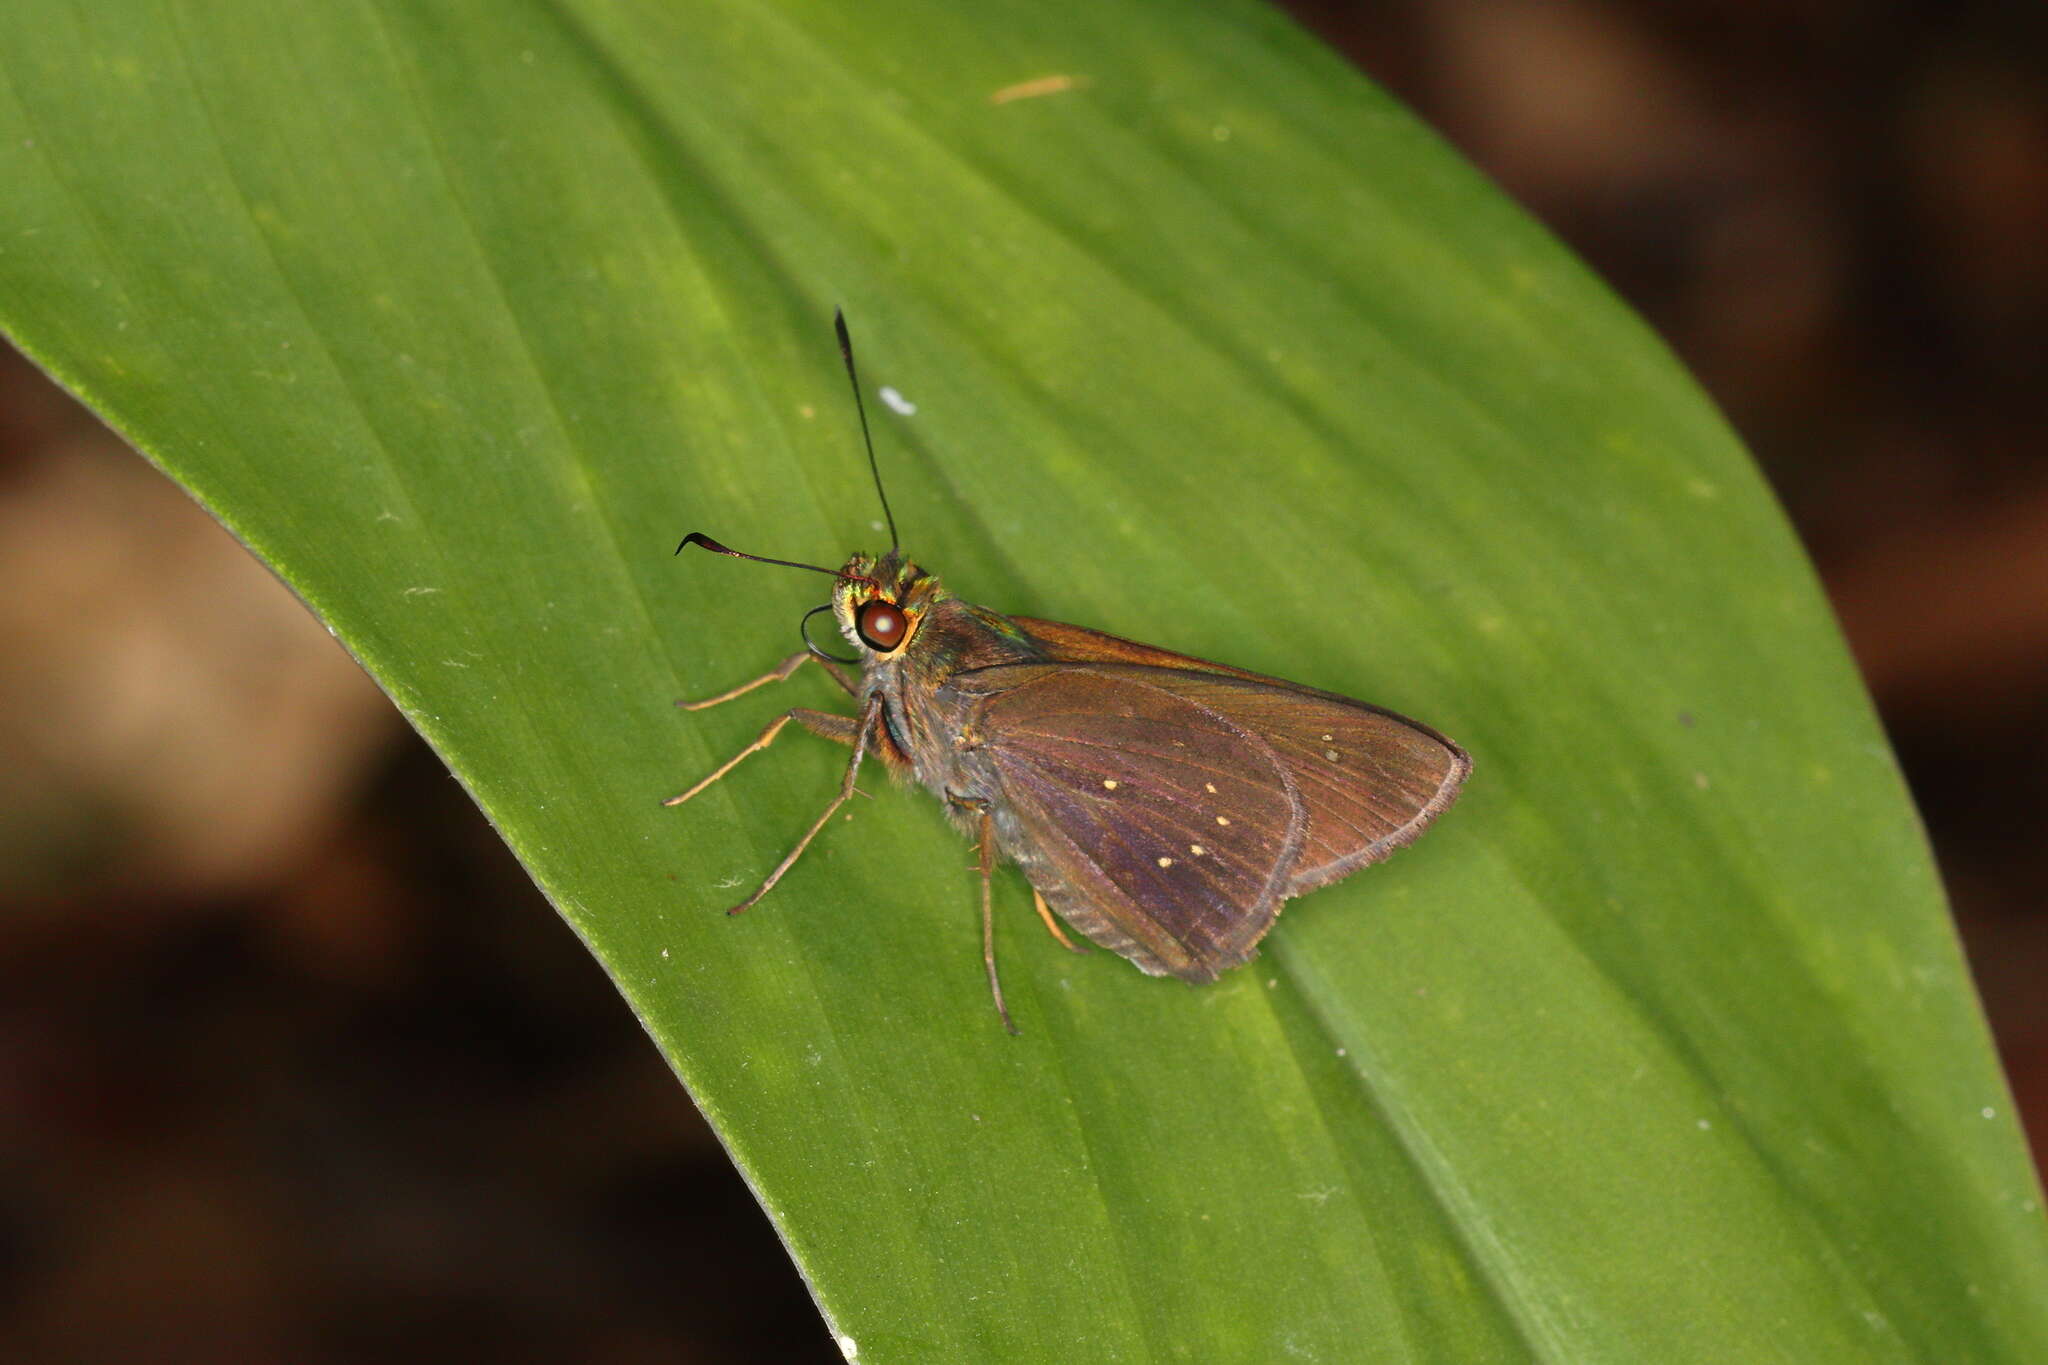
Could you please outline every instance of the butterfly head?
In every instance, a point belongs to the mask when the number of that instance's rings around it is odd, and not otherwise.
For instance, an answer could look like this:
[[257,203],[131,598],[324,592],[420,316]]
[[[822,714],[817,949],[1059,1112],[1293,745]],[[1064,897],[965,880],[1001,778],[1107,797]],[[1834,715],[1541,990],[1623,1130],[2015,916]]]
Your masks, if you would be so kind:
[[855,553],[840,571],[832,593],[832,609],[843,635],[866,655],[887,659],[899,656],[915,636],[927,612],[945,595],[937,579],[910,561],[899,549],[879,557]]

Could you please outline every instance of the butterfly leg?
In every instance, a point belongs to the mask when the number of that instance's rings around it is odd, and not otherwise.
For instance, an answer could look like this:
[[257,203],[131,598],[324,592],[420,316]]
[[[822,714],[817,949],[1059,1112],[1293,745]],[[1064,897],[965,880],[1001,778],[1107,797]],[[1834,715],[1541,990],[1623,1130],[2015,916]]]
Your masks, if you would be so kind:
[[856,722],[854,718],[802,708],[794,708],[770,722],[757,738],[721,766],[682,793],[662,801],[665,807],[684,803],[724,776],[745,758],[768,747],[789,721],[794,720],[814,734],[851,746],[856,746]]
[[[675,703],[680,709],[691,711],[706,709],[734,699],[768,683],[787,680],[805,661],[817,657],[805,651],[800,651],[784,659],[774,668],[760,676],[714,696],[695,701],[679,700]],[[818,661],[838,685],[850,695],[856,694],[856,685],[841,670],[828,661],[820,659]]]
[[1062,946],[1075,953],[1085,954],[1091,951],[1089,947],[1074,942],[1063,932],[1040,893],[1033,887],[1034,907],[1049,932]]
[[[834,739],[842,737],[838,727],[845,727],[853,750],[839,791],[798,842],[754,892],[726,913],[736,915],[749,908],[765,896],[797,860],[834,814],[853,794],[859,767],[868,750],[868,739],[881,717],[882,696],[875,693],[865,704],[858,719],[796,709],[772,723],[761,739],[725,766],[729,768],[747,754],[765,745],[786,721],[793,718],[814,732]],[[707,785],[700,783],[678,801]],[[823,729],[818,722],[830,722]]]
[[991,881],[995,854],[995,844],[992,809],[986,801],[975,802],[980,812],[978,863],[981,880],[981,897],[985,964],[990,988],[999,1015],[1006,1030],[1014,1036],[1019,1032],[1008,1012],[996,968],[993,929]]

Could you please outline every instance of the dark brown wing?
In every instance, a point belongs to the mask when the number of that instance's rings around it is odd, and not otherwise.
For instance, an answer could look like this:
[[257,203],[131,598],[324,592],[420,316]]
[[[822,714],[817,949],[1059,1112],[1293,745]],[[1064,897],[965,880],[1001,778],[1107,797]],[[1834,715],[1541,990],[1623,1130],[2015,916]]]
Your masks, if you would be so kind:
[[1010,665],[955,675],[947,688],[980,700],[972,726],[1004,792],[1003,844],[1063,918],[1147,971],[1201,982],[1249,958],[1286,897],[1321,886],[1413,839],[1451,801],[1470,766],[1463,752],[1434,732],[1361,703],[1187,660],[1190,667],[1100,662]]
[[1317,693],[1211,675],[1189,674],[1180,694],[1222,708],[1268,743],[1292,777],[1308,814],[1309,825],[1301,852],[1292,869],[1285,895],[1299,895],[1334,881],[1411,843],[1455,798],[1470,770],[1470,757],[1439,733],[1386,710]]
[[947,687],[981,700],[969,725],[1002,793],[997,828],[1005,849],[1065,920],[1150,973],[1205,980],[1245,957],[1274,916],[1306,831],[1306,813],[1282,764],[1257,734],[1147,678],[1116,677],[1121,668],[1038,664],[994,667],[954,676]]
[[[1306,847],[1285,895],[1301,894],[1327,884],[1412,842],[1454,799],[1471,769],[1470,755],[1435,729],[1385,709],[1328,692],[1065,623],[1018,617],[1013,619],[1054,661],[1095,665],[1141,665],[1261,683],[1292,700],[1248,701],[1254,711],[1270,718],[1273,740],[1290,765],[1333,749],[1382,766],[1386,785],[1362,788],[1309,762],[1302,769],[1312,819]],[[1335,709],[1330,726],[1320,723],[1326,707]]]

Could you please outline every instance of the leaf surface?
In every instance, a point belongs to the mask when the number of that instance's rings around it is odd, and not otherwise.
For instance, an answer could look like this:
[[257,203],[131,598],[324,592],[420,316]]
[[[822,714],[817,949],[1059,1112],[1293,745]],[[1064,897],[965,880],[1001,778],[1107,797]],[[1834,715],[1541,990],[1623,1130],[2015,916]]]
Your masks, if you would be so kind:
[[[0,324],[207,506],[305,598],[448,762],[644,1021],[772,1214],[834,1329],[863,1360],[2037,1360],[2048,1358],[2048,1245],[2032,1175],[1910,804],[1806,561],[1738,443],[1650,334],[1517,209],[1382,94],[1269,11],[1114,0],[1059,14],[1023,4],[341,0],[316,6],[20,1],[0,9]],[[786,655],[821,583],[785,571],[669,552],[689,529],[757,553],[827,562],[883,540],[827,322],[836,304],[853,318],[868,378],[905,400],[872,412],[905,543],[970,601],[1099,628],[1394,707],[1456,736],[1478,765],[1463,800],[1411,851],[1290,906],[1257,962],[1199,991],[1048,943],[1013,872],[998,884],[1001,951],[1021,1039],[997,1027],[982,983],[970,852],[922,792],[876,785],[753,913],[723,917],[829,796],[844,756],[795,733],[680,810],[657,804],[742,746],[779,709],[835,696],[815,675],[694,716],[669,702],[721,691]]]

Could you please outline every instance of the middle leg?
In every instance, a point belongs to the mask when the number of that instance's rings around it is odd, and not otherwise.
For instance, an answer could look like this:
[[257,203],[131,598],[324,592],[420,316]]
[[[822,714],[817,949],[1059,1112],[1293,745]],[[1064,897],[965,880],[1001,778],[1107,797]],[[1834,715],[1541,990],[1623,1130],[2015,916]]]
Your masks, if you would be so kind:
[[854,718],[802,708],[794,708],[770,722],[755,740],[711,773],[683,792],[662,802],[665,807],[684,803],[723,777],[747,757],[768,747],[790,720],[794,720],[814,734],[851,746],[856,746],[856,722]]
[[[847,718],[812,712],[807,715],[853,725],[852,752],[840,789],[799,841],[752,894],[726,913],[736,915],[746,910],[763,898],[798,859],[833,815],[853,794],[860,764],[866,755],[869,736],[881,718],[882,696],[878,693],[870,696],[857,720],[848,723]],[[785,720],[792,717],[809,726],[804,714],[793,712]],[[751,747],[733,760],[755,750]],[[779,724],[771,727],[771,731],[780,728]]]

